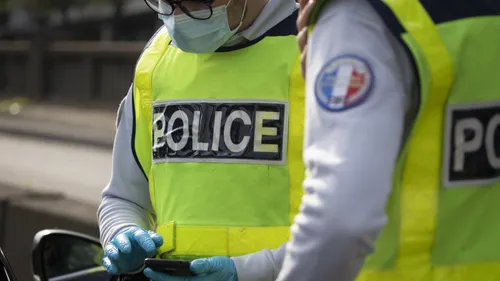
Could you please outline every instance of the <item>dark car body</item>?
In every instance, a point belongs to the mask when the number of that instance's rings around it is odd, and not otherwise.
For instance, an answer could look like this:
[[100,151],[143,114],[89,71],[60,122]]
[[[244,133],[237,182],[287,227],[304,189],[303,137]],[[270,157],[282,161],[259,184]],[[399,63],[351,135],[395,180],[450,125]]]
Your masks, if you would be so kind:
[[[136,281],[149,280],[142,274],[133,275],[113,276],[107,273],[101,265],[102,258],[104,253],[103,248],[98,239],[84,234],[65,230],[56,229],[39,231],[34,238],[31,265],[33,276],[33,280],[40,281]],[[0,249],[0,281],[18,281],[5,253]]]

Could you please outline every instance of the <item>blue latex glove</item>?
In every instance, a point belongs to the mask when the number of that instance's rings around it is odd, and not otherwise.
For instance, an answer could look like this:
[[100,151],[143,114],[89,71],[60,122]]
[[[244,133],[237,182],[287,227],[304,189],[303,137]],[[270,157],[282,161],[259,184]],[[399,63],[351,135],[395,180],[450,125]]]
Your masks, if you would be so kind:
[[153,281],[238,281],[236,269],[235,265],[231,258],[225,257],[210,257],[212,258],[198,259],[191,262],[190,269],[196,276],[188,277],[173,276],[168,274],[155,271],[149,268],[144,268],[144,274]]
[[116,275],[133,272],[140,269],[143,265],[145,258],[151,258],[156,254],[158,249],[163,243],[162,237],[158,234],[152,231],[147,231],[139,227],[128,227],[119,232],[115,236],[104,248],[104,256],[102,262],[106,270],[111,274]]

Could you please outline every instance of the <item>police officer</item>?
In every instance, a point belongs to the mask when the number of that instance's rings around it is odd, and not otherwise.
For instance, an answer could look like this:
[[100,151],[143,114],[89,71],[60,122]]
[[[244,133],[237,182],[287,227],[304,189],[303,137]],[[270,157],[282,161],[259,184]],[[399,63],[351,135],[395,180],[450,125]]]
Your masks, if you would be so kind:
[[[306,192],[301,210],[295,221],[279,281],[298,280],[418,280],[426,281],[497,280],[500,275],[500,251],[496,246],[500,231],[498,219],[500,212],[500,115],[500,2],[484,0],[445,1],[391,0],[347,0],[325,1],[309,1],[299,21],[301,49],[306,50],[306,124],[304,157],[308,174],[304,184]],[[311,30],[307,40],[308,14],[311,10]]]
[[[304,82],[300,72],[300,54],[296,43],[298,4],[292,0],[271,0],[159,1],[147,0],[148,5],[157,12],[164,25],[151,39],[137,62],[133,84],[120,106],[113,155],[112,175],[109,184],[103,191],[98,213],[102,243],[105,247],[104,265],[110,273],[117,274],[141,272],[144,258],[182,259],[192,261],[191,268],[199,281],[274,280],[280,269],[292,219],[297,213],[301,196],[304,171],[302,156],[304,100]],[[146,268],[143,274],[155,281],[179,280],[178,278]]]

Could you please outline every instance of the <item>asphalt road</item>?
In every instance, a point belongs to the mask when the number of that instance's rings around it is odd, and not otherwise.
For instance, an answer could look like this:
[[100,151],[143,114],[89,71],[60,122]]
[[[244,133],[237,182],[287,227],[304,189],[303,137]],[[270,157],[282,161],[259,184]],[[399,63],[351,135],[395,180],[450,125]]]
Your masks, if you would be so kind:
[[88,147],[81,145],[73,145],[60,142],[26,138],[0,134],[0,184],[39,191],[50,192],[60,192],[73,199],[94,204],[99,204],[101,192],[109,180],[111,167],[111,150],[102,148]]

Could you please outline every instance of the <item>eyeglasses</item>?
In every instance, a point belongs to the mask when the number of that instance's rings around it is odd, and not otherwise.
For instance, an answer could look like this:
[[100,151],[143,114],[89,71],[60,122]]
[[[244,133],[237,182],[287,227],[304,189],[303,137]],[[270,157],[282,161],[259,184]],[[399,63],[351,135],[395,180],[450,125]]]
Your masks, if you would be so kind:
[[174,12],[177,7],[181,9],[185,14],[192,18],[200,20],[204,20],[208,19],[212,16],[213,12],[212,7],[213,0],[190,0],[186,1],[180,0],[144,0],[149,7],[156,12],[162,15],[171,16]]

